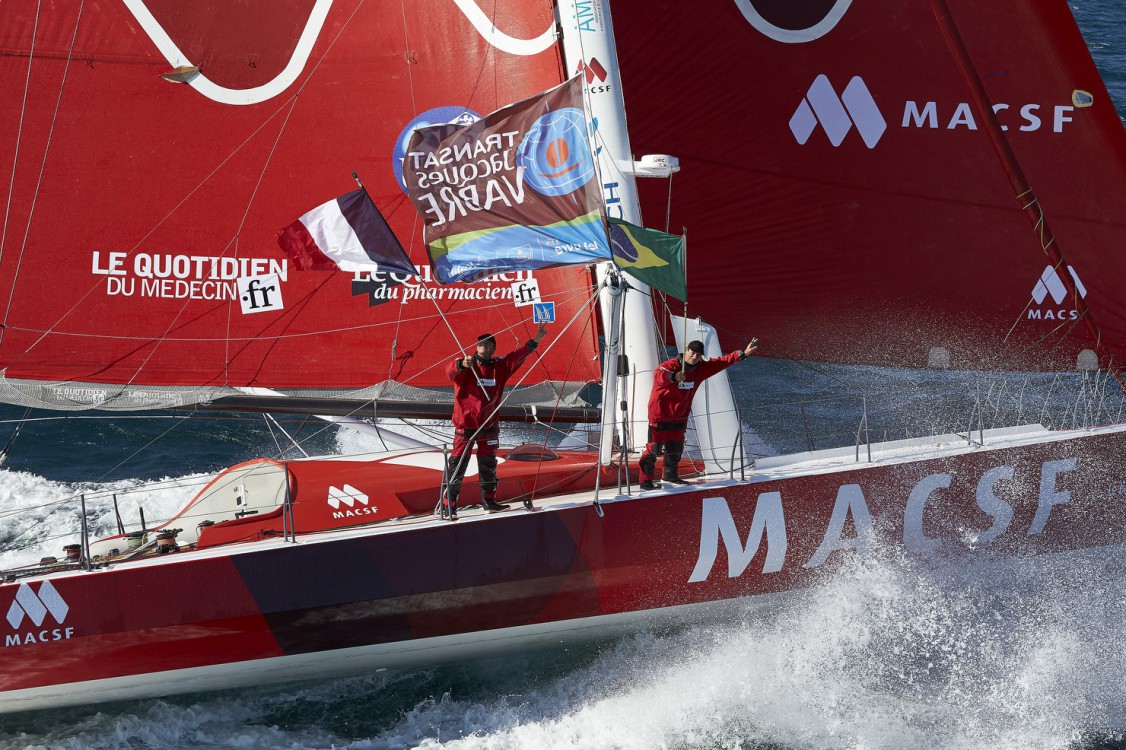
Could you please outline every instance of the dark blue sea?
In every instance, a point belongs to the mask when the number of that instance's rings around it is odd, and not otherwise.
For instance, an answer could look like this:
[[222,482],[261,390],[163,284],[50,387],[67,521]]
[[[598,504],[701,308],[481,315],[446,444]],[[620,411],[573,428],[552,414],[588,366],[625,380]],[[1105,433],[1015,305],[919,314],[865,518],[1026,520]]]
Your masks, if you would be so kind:
[[[1126,562],[1091,555],[1046,574],[1041,566],[1016,573],[1001,590],[985,581],[955,582],[899,559],[865,559],[772,613],[743,612],[729,620],[678,632],[644,633],[592,646],[466,665],[36,713],[0,717],[0,750],[35,748],[548,748],[844,750],[938,749],[1089,750],[1126,749]],[[116,491],[127,525],[144,509],[150,520],[174,513],[182,497],[161,482],[198,477],[251,457],[296,454],[260,416],[61,415],[0,405],[0,449],[22,419],[23,425],[0,472],[0,569],[54,553],[77,536],[77,493],[103,497],[91,510],[104,532],[111,528],[108,493]],[[991,376],[952,372],[903,372],[754,358],[731,372],[753,452],[762,455],[853,444],[865,418],[873,441],[1035,421],[1061,429],[1123,419],[1124,400],[1114,384],[1090,375]],[[1070,4],[1120,114],[1126,116],[1126,0],[1089,0]],[[309,453],[361,452],[369,439],[316,422],[284,421]]]

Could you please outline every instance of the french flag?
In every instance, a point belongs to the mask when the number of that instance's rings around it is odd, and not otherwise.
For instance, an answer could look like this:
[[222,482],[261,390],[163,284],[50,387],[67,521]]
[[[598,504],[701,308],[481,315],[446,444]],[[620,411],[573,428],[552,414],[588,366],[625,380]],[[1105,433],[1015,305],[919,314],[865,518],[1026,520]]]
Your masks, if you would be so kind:
[[361,188],[317,207],[277,233],[278,244],[298,270],[381,271],[417,275],[416,268],[380,213],[365,189]]

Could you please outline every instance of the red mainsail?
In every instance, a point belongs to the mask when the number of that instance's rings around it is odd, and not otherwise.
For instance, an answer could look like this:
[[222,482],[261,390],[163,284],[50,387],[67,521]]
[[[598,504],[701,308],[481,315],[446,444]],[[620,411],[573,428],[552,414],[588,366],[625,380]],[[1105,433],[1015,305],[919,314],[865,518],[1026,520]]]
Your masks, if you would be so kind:
[[[661,7],[661,23],[652,23],[652,4],[629,0],[613,5],[634,152],[678,155],[683,170],[673,179],[669,227],[689,227],[689,312],[717,324],[732,343],[757,334],[770,354],[849,363],[925,366],[933,350],[946,349],[953,367],[992,369],[1074,369],[1080,351],[1100,349],[1104,361],[1126,359],[1126,300],[1120,291],[1126,270],[1126,141],[1121,123],[1066,4],[1060,0],[948,0],[950,15],[973,68],[966,72],[952,49],[931,3],[867,2],[786,3],[755,0]],[[1017,198],[987,129],[987,113],[975,108],[967,73],[981,80],[1002,131],[1056,238],[1062,265],[1040,246],[1046,240],[1024,215],[1028,197]],[[647,226],[665,227],[669,185],[642,180],[642,204]],[[1082,318],[1084,302],[1101,339],[1098,348]]]
[[[492,2],[486,12],[466,15],[454,2],[434,6],[383,0],[244,4],[223,9],[161,1],[89,4],[13,0],[0,6],[0,191],[5,203],[0,265],[0,370],[9,383],[48,381],[152,386],[350,389],[390,380],[421,387],[447,385],[442,365],[484,331],[495,332],[502,347],[532,336],[531,307],[515,307],[512,288],[537,282],[542,299],[556,301],[558,321],[525,383],[597,378],[596,334],[585,310],[592,292],[585,268],[502,274],[472,285],[437,286],[428,275],[389,287],[346,272],[296,272],[275,244],[275,233],[315,205],[355,188],[349,173],[356,171],[415,264],[428,271],[418,220],[399,183],[399,161],[412,124],[467,120],[562,82],[551,2]],[[261,278],[251,290],[238,281]]]

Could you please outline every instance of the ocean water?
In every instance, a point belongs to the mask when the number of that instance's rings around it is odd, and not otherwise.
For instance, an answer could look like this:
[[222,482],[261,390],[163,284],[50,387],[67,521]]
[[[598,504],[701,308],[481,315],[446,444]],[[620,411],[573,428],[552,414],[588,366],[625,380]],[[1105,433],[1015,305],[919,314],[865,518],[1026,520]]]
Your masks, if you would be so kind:
[[[586,647],[473,664],[0,717],[0,750],[31,748],[675,748],[871,750],[910,748],[1126,749],[1126,560],[1091,554],[1054,565],[1019,564],[970,578],[920,567],[890,554],[859,561],[768,613],[734,606],[727,618],[685,630],[639,634]],[[89,493],[96,528],[113,528],[112,492],[127,524],[135,524],[142,508],[150,521],[172,514],[192,492],[161,481],[205,480],[208,472],[252,457],[277,454],[284,441],[259,417],[143,417],[110,421],[37,412],[25,425],[0,473],[0,568],[55,553],[77,534],[76,494]],[[874,440],[1036,419],[1059,428],[1123,418],[1113,383],[1079,375],[1032,377],[1015,383],[961,373],[897,373],[867,368],[753,360],[732,371],[745,423],[758,425],[752,450],[762,454],[850,444],[865,414]],[[1120,113],[1126,115],[1126,7],[1121,0],[1092,0],[1070,4]],[[285,422],[311,453],[372,450],[371,439],[311,422]],[[0,406],[0,448],[24,410]]]

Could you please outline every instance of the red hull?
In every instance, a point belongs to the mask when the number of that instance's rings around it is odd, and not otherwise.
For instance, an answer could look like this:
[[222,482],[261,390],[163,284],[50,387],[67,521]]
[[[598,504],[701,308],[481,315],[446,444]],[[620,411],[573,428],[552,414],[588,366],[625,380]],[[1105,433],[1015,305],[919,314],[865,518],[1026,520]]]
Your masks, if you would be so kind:
[[[927,460],[884,459],[789,476],[759,473],[747,482],[717,482],[668,493],[605,500],[600,518],[588,493],[549,501],[546,510],[464,518],[456,524],[425,520],[303,536],[291,544],[277,539],[172,555],[91,572],[74,571],[0,586],[0,608],[8,612],[0,680],[5,711],[180,692],[200,687],[168,678],[166,673],[240,663],[243,685],[257,680],[254,665],[279,656],[321,666],[290,677],[325,674],[331,651],[377,649],[386,660],[346,662],[331,673],[429,660],[424,645],[469,637],[482,641],[514,628],[569,630],[590,627],[591,619],[800,589],[856,554],[893,545],[940,560],[979,562],[1126,543],[1126,495],[1118,466],[1126,450],[1126,430],[1108,431],[984,450],[957,449]],[[228,674],[221,686],[241,684]]]

